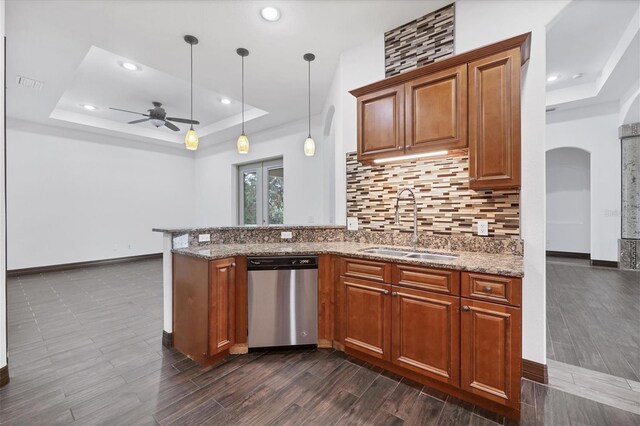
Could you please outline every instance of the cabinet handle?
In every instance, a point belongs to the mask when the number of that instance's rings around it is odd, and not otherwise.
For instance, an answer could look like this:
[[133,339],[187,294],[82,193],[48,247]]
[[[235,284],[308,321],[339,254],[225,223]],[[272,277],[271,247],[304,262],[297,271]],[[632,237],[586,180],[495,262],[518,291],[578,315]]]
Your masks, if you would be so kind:
[[472,182],[476,181],[476,178],[475,177],[471,177],[470,176],[469,181]]
[[389,293],[389,291],[388,290],[384,290],[383,293],[383,294],[388,295]]
[[413,147],[410,145],[405,147],[407,148],[405,149],[410,149]]
[[492,292],[492,287],[490,286],[484,286],[483,290],[486,292]]
[[466,305],[464,305],[461,307],[462,311],[466,312],[470,310],[470,307]]
[[396,296],[399,294],[396,292],[392,292],[392,296]]

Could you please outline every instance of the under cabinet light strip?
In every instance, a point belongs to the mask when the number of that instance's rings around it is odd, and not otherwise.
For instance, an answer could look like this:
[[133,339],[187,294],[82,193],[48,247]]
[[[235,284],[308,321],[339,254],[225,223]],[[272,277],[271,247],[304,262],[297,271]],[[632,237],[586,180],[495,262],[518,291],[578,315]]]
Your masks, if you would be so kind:
[[428,153],[407,155],[377,159],[374,160],[374,163],[378,164],[397,161],[415,159],[429,157],[439,156],[448,154],[448,151],[445,150],[441,151],[436,151]]

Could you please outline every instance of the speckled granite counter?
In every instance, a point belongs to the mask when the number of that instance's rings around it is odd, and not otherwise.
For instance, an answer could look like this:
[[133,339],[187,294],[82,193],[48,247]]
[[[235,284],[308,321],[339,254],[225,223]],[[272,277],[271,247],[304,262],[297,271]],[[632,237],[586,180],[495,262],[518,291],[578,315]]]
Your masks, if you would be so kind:
[[[298,243],[237,244],[213,244],[172,250],[173,253],[197,257],[207,260],[238,256],[296,255],[327,254],[410,264],[433,267],[519,277],[523,277],[523,257],[505,254],[494,254],[474,252],[455,252],[447,253],[430,249],[428,253],[455,254],[458,258],[451,260],[418,259],[395,256],[378,255],[362,252],[368,248],[379,247],[381,245],[346,242],[302,242]],[[428,252],[424,249],[398,246],[388,246],[389,248],[423,252]]]

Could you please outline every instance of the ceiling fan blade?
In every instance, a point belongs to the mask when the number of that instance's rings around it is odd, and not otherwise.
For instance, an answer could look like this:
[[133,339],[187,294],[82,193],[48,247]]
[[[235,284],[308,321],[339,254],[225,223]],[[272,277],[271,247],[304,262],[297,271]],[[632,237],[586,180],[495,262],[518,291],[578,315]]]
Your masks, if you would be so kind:
[[136,120],[128,122],[128,124],[135,124],[145,122],[150,120],[150,118],[143,118],[145,119]]
[[164,125],[165,126],[174,131],[179,131],[180,129],[178,127],[171,123],[165,120]]
[[124,112],[141,115],[147,117],[149,117],[149,115],[147,114],[131,111],[117,108],[110,107],[109,109],[119,111]]
[[193,124],[198,125],[200,124],[199,121],[195,120],[191,120],[182,118],[168,117],[166,117],[165,120],[173,121],[175,122],[189,124]]

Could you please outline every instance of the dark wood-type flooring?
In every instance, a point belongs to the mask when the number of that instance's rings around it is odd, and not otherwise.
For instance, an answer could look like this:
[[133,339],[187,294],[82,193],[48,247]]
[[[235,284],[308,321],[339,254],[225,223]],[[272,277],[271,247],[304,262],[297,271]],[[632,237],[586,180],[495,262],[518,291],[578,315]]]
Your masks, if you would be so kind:
[[[161,261],[154,260],[11,278],[8,284],[9,343],[11,383],[0,390],[0,423],[5,424],[33,425],[76,424],[132,425],[145,424],[248,424],[265,425],[398,424],[481,425],[510,424],[503,418],[418,384],[400,378],[331,350],[285,351],[234,356],[218,366],[203,368],[173,350],[161,347],[162,313]],[[574,425],[578,424],[619,425],[640,424],[640,416],[523,379],[522,424]]]
[[613,268],[591,267],[588,260],[548,257],[547,265],[547,355],[550,359],[640,382],[640,272],[624,271]]

